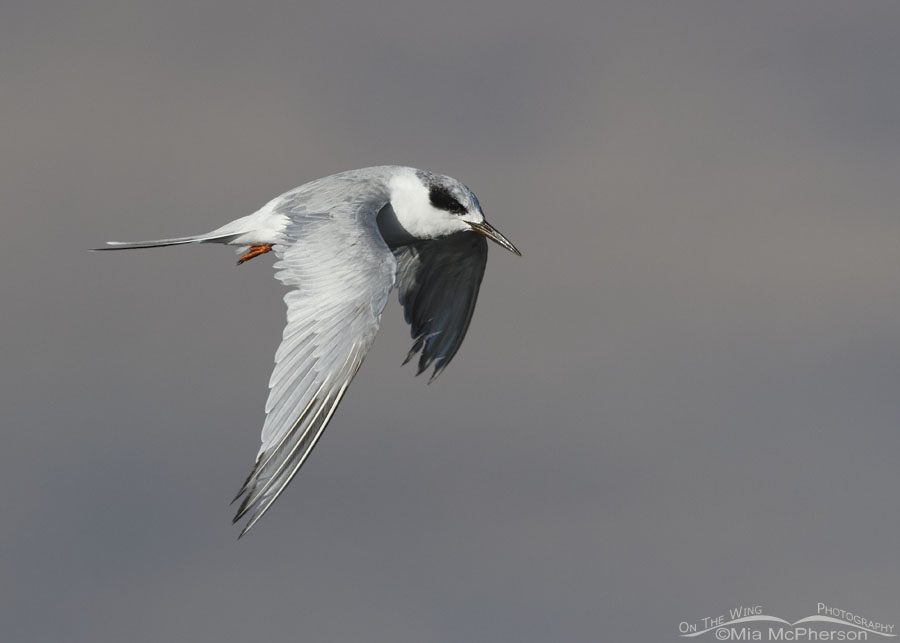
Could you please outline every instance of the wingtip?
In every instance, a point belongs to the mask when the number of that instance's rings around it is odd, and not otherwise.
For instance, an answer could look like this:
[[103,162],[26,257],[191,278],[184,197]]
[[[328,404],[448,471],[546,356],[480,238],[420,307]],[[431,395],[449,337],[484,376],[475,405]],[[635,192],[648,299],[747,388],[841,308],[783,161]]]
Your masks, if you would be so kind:
[[443,372],[447,365],[447,363],[443,363],[435,366],[435,367],[428,381],[429,385],[435,381],[439,375]]
[[235,524],[243,518],[248,512],[250,508],[250,496],[244,497],[243,501],[240,505],[232,521],[233,524]]
[[[247,524],[245,524],[239,533],[237,539],[239,540],[244,537],[254,524],[255,524],[256,520],[255,518],[250,520]],[[236,524],[243,518],[244,514],[238,513],[232,520],[232,525]]]
[[265,512],[264,509],[261,513],[257,513],[251,517],[247,523],[242,529],[238,536],[238,540],[239,540],[246,535],[262,516]]

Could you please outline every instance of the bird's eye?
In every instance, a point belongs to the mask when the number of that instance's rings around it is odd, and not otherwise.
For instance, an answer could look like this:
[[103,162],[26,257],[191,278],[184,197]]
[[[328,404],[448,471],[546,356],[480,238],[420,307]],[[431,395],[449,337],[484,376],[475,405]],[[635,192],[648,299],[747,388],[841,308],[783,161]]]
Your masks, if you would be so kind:
[[467,212],[466,208],[445,188],[439,185],[435,185],[431,187],[429,195],[431,205],[436,208],[460,215]]

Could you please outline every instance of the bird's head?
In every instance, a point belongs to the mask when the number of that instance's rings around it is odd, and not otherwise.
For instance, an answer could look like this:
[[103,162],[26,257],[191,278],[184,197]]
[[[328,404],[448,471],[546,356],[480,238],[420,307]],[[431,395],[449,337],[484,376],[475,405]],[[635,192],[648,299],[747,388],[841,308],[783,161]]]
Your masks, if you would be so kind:
[[389,183],[390,205],[397,223],[405,233],[415,239],[433,239],[464,231],[474,231],[483,235],[517,255],[522,256],[515,246],[486,221],[478,199],[464,184],[452,178],[419,170],[404,169],[392,177]]

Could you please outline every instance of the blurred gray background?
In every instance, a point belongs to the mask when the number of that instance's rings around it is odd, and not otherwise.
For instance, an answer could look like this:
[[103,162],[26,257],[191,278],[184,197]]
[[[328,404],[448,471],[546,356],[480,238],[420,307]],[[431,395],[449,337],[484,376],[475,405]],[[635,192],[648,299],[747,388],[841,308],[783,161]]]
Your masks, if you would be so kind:
[[[747,603],[790,621],[809,615],[821,601],[888,623],[899,622],[900,420],[900,5],[895,2],[407,2],[4,2],[0,8],[0,303],[0,415],[4,439],[0,459],[0,625],[3,641],[675,641],[679,624]],[[341,170],[383,163],[412,165],[456,176],[476,191],[491,221],[522,249],[522,260],[494,247],[468,339],[448,370],[431,387],[400,364],[411,341],[394,300],[385,315],[380,336],[319,447],[272,512],[241,542],[228,505],[256,456],[268,378],[285,313],[269,256],[236,269],[231,251],[207,246],[100,255],[85,251],[104,242],[201,233],[250,212],[294,185]]]

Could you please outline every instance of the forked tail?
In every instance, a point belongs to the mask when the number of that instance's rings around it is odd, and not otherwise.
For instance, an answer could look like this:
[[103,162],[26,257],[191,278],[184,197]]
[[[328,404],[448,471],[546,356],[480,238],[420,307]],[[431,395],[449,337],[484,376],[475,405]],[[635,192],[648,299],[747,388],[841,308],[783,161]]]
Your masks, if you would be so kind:
[[237,234],[217,235],[199,235],[175,238],[135,242],[117,242],[115,241],[107,242],[107,246],[93,249],[99,251],[151,248],[186,244],[193,243],[219,243],[226,244],[238,236]]

